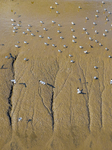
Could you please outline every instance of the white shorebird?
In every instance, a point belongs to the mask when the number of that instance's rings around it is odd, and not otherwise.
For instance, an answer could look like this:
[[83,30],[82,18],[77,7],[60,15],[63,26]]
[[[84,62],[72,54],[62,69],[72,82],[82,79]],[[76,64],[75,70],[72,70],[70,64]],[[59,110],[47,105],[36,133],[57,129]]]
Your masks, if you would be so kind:
[[104,38],[106,35],[104,32],[103,34]]
[[15,22],[15,20],[13,19],[11,19],[11,22]]
[[72,57],[71,53],[70,55],[69,53],[69,57]]
[[57,51],[61,53],[63,51],[59,50]]
[[107,57],[112,58],[112,56],[108,55],[110,56]]
[[82,7],[78,6],[79,9],[82,9],[80,8]]
[[70,30],[73,32],[76,30],[72,29]]
[[39,38],[42,38],[42,35],[39,35]]
[[60,36],[60,39],[64,39],[63,36]]
[[58,27],[61,27],[61,24],[58,24]]
[[95,75],[94,77],[95,81],[97,78]]
[[13,83],[16,84],[16,80],[14,79],[10,81]]
[[43,24],[43,21],[40,21],[41,24]]
[[28,32],[30,32],[30,29],[27,29]]
[[13,33],[16,33],[16,30],[13,30]]
[[25,44],[27,44],[27,41],[24,41]]
[[112,78],[110,81],[110,84],[112,84]]
[[94,65],[94,69],[97,69],[99,67],[95,66]]
[[105,48],[105,50],[108,50],[108,48]]
[[20,117],[19,116],[18,121],[21,121],[22,119],[22,117]]
[[50,9],[53,9],[52,5],[51,7],[50,5]]
[[86,35],[89,35],[88,31],[87,33],[86,31]]
[[80,91],[78,86],[77,90],[77,94],[81,94],[82,93],[81,89]]
[[76,36],[73,35],[72,37],[75,39],[76,39]]
[[104,0],[103,2],[102,0],[102,4],[105,4]]
[[55,24],[56,22],[52,20],[52,23]]
[[72,63],[74,63],[74,60],[69,61]]
[[55,47],[55,44],[52,44],[53,47]]
[[20,27],[20,24],[17,24],[18,27]]
[[44,85],[46,84],[44,81],[40,80],[39,81],[40,83]]
[[95,43],[98,43],[97,39],[96,41],[95,39]]
[[44,45],[48,45],[45,41],[44,44]]
[[26,33],[25,32],[21,32],[25,35]]
[[17,27],[13,27],[14,30],[17,30]]
[[96,10],[97,13],[99,13],[99,10]]
[[86,51],[88,50],[84,51],[85,54],[89,53]]
[[43,28],[44,31],[46,31],[46,28]]
[[57,33],[61,33],[60,30],[57,30]]
[[99,42],[99,46],[102,46],[101,42],[100,44]]
[[98,18],[98,15],[95,15],[96,18]]
[[63,45],[64,48],[66,48],[66,45]]
[[58,5],[57,1],[56,3],[55,1],[55,5]]
[[83,28],[83,31],[86,31],[86,28]]
[[32,27],[29,23],[28,26],[28,27]]
[[95,34],[98,34],[98,32],[99,31],[95,30]]
[[70,23],[73,25],[75,25],[75,23],[73,22]]
[[108,30],[105,29],[105,32],[108,33]]
[[19,45],[15,45],[16,48],[19,48]]
[[96,25],[96,22],[93,22],[93,25]]
[[76,41],[72,39],[72,42],[75,43]]
[[33,32],[32,34],[31,32],[31,36],[34,36]]
[[50,36],[49,38],[48,36],[47,39],[51,40]]
[[91,36],[90,38],[89,36],[89,40],[92,40]]
[[104,11],[107,11],[106,7],[105,9],[104,7]]
[[59,11],[56,11],[56,14],[59,14]]
[[82,47],[84,46],[79,46],[80,49],[84,48]]
[[84,19],[89,20],[89,18],[87,17]]

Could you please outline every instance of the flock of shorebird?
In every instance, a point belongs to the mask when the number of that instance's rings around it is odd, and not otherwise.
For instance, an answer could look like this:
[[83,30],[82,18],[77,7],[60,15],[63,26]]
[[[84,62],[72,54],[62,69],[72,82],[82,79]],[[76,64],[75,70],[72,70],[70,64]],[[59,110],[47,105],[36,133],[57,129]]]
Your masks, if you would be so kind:
[[[17,33],[18,27],[21,27],[21,22],[20,20],[18,24],[14,23],[17,22],[13,19],[11,19],[13,29],[12,31],[13,33]],[[25,35],[27,34],[28,31],[30,34],[32,25],[28,24],[27,32],[23,31],[22,34]],[[75,42],[76,36],[74,35],[72,35],[72,43],[75,43],[76,41]],[[83,32],[87,33],[85,34],[88,35],[90,34],[88,33],[86,28],[82,28]],[[79,89],[79,86],[77,89],[77,94],[81,94],[82,92],[83,91]],[[45,85],[47,84],[44,81],[40,80],[39,79],[39,83]],[[109,33],[108,32],[107,28],[106,30],[105,28],[105,32],[104,34],[103,32],[103,37],[107,36],[106,35],[105,33]],[[16,84],[16,80],[14,79],[12,79],[11,82],[15,84]],[[48,40],[52,40],[52,38],[48,36],[47,38]],[[44,42],[44,45],[48,46],[49,44],[46,42]],[[16,48],[20,48],[20,46],[16,44],[15,46]],[[74,60],[70,60],[71,64],[72,63],[76,62]],[[106,15],[106,20],[108,23],[109,19]],[[86,54],[88,54],[88,51],[86,50],[83,52]],[[43,24],[45,23],[42,21],[40,21],[41,26]],[[83,49],[83,46],[79,45],[79,48],[82,49]],[[58,49],[58,52],[61,53],[62,53],[62,50]],[[53,19],[52,22],[52,24],[55,24],[56,23]],[[95,30],[95,34],[98,34],[98,32],[99,31]],[[56,11],[56,14],[60,14],[60,12],[58,11]],[[43,36],[41,35],[39,35],[39,38],[43,38]],[[24,41],[24,44],[28,44],[28,42],[26,41]],[[98,67],[96,66],[94,66],[94,69],[98,69]],[[60,39],[64,39],[63,36],[60,36]],[[92,37],[89,37],[89,40],[92,41]],[[95,43],[98,43],[98,40],[95,39]],[[53,44],[52,43],[52,47],[54,47],[57,45]],[[64,45],[63,44],[63,48],[65,48],[68,46]],[[25,58],[24,57],[24,61],[26,61],[29,59]],[[98,18],[98,16],[99,15],[95,14],[95,17]],[[48,30],[44,27],[43,30],[46,31]],[[95,80],[99,78],[95,76],[94,77]],[[102,0],[102,5],[105,4],[104,0],[103,2]],[[75,23],[73,22],[70,23],[73,25],[75,25]],[[53,6],[50,6],[50,9],[53,9]],[[96,25],[96,22],[93,22],[93,25]],[[58,27],[61,27],[61,24],[58,24]],[[74,29],[71,29],[71,32],[74,32]],[[57,30],[57,33],[60,33],[60,30]],[[70,53],[69,55],[70,59],[72,56]],[[112,84],[112,78],[110,81],[110,84]],[[21,117],[17,120],[20,121],[22,118]],[[55,5],[59,5],[56,1],[55,4]],[[84,19],[89,20],[89,18],[87,17]],[[31,35],[31,36],[35,36],[32,32]],[[81,9],[81,6],[79,6],[78,9]],[[96,10],[97,13],[99,13],[99,10]],[[103,44],[99,43],[99,47],[100,46]],[[109,55],[108,57],[111,58],[112,56]],[[106,7],[104,10],[105,11],[107,11]],[[108,50],[107,46],[105,49],[106,50]],[[108,14],[111,14],[111,12],[108,12]],[[5,56],[5,58],[8,58],[8,56]],[[17,41],[18,44],[21,42]],[[39,32],[38,29],[37,32]],[[111,26],[112,28],[112,23]]]

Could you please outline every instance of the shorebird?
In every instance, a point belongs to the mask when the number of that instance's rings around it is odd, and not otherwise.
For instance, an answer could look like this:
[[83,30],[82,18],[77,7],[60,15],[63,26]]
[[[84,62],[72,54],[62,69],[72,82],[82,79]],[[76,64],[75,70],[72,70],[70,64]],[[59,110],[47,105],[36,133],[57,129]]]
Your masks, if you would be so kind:
[[31,36],[34,36],[33,32],[32,34],[31,32]]
[[83,31],[86,31],[86,28],[83,28]]
[[74,63],[74,60],[69,61],[72,63]]
[[90,36],[89,38],[90,42],[92,39]]
[[112,56],[108,55],[110,56],[107,57],[112,58]]
[[72,57],[71,53],[70,55],[69,53],[69,57]]
[[105,32],[108,33],[108,30],[105,29]]
[[20,45],[16,45],[14,46],[18,48],[19,46]]
[[88,54],[87,50],[83,52],[86,54]]
[[28,27],[32,27],[29,23],[28,26]]
[[44,81],[40,80],[39,81],[40,83],[44,85],[46,84]]
[[84,46],[79,46],[80,49],[84,48],[82,47]]
[[110,84],[112,84],[112,78],[110,81]]
[[30,29],[27,29],[28,32],[30,32]]
[[10,81],[13,83],[16,84],[16,80],[14,79]]
[[99,67],[95,66],[94,65],[94,69],[97,69]]
[[76,39],[76,36],[73,35],[72,37],[75,39]]
[[39,38],[42,38],[42,35],[39,35]]
[[72,42],[75,43],[76,41],[72,39]]
[[80,91],[78,86],[77,90],[77,94],[81,94],[82,93],[81,89]]
[[50,36],[49,38],[48,36],[47,39],[51,40]]
[[95,75],[94,78],[95,80],[98,79]]
[[75,23],[73,22],[70,23],[73,25],[75,25]]
[[59,50],[57,51],[61,53],[63,51]]
[[21,32],[25,35],[26,33],[25,32]]
[[56,11],[56,14],[59,14],[59,11]]
[[56,3],[55,1],[55,5],[58,5],[57,1]]
[[104,32],[103,34],[104,38],[106,35]]
[[15,22],[15,20],[13,19],[11,19],[11,22]]
[[50,5],[50,9],[53,9],[52,5],[51,7]]
[[43,21],[40,21],[41,24],[43,24]]
[[105,48],[105,50],[108,50],[108,48]]
[[52,20],[52,24],[55,24],[56,22]]
[[22,119],[22,117],[20,117],[19,116],[18,121],[21,121]]
[[25,44],[27,44],[27,41],[24,41]]

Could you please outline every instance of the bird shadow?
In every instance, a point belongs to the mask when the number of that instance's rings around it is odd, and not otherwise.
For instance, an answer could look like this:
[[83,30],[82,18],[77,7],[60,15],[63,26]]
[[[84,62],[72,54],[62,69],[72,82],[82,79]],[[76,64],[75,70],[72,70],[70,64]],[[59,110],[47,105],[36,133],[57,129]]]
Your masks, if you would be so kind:
[[26,84],[27,83],[20,83],[18,84],[22,84],[26,87],[27,87]]
[[53,88],[56,88],[54,86],[48,83],[47,84],[47,85]]

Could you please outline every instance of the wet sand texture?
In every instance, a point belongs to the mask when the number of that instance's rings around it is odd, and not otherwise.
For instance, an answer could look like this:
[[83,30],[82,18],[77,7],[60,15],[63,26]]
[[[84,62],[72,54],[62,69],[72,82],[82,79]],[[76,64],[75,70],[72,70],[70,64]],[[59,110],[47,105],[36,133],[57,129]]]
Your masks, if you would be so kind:
[[[15,0],[3,1],[0,2],[0,81],[0,108],[0,150],[112,150],[112,85],[109,83],[112,78],[112,27],[112,16],[111,11],[112,5],[112,1],[105,1],[105,5],[100,1],[57,1],[58,4],[51,0],[41,0],[30,1]],[[78,86],[82,94],[77,94],[77,90]]]

